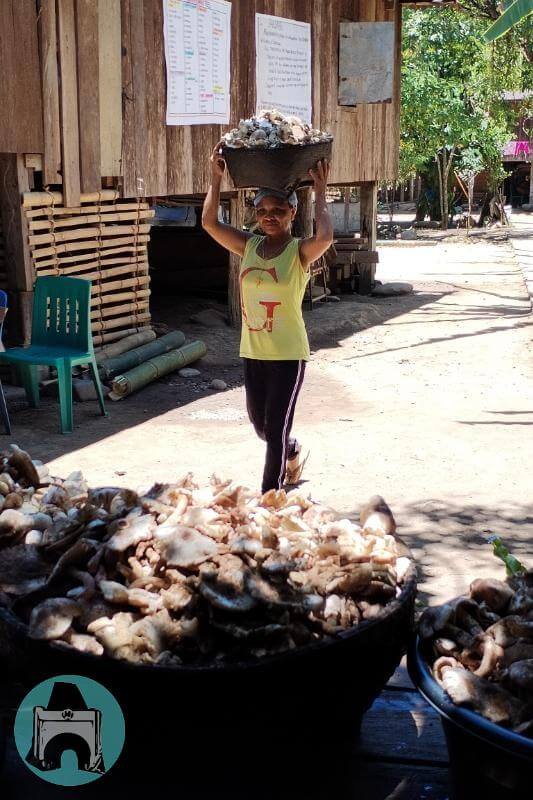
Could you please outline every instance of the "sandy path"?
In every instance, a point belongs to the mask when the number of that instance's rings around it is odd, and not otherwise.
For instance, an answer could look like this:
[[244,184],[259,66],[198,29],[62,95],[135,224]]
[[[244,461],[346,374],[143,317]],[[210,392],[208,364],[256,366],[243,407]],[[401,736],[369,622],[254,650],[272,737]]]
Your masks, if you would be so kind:
[[[313,343],[321,343],[309,368],[297,414],[296,431],[312,450],[306,471],[306,489],[342,511],[353,512],[373,493],[382,493],[394,509],[403,535],[412,546],[423,571],[422,589],[437,598],[461,592],[472,577],[485,571],[494,572],[494,563],[483,537],[488,531],[505,533],[517,553],[524,553],[533,532],[531,480],[533,405],[533,368],[530,303],[525,284],[510,243],[503,238],[447,239],[435,245],[382,247],[378,276],[383,280],[411,280],[416,294],[404,299],[363,300],[349,297],[308,314]],[[168,479],[189,469],[203,482],[214,471],[251,484],[259,480],[264,446],[255,439],[245,415],[243,393],[233,357],[226,376],[235,387],[219,394],[192,393],[185,403],[183,382],[171,379],[111,408],[112,421],[95,419],[91,404],[76,407],[76,418],[86,426],[66,442],[55,430],[48,402],[46,421],[36,422],[30,411],[19,413],[17,441],[42,457],[48,456],[57,475],[81,467],[92,484],[117,483],[133,486]]]

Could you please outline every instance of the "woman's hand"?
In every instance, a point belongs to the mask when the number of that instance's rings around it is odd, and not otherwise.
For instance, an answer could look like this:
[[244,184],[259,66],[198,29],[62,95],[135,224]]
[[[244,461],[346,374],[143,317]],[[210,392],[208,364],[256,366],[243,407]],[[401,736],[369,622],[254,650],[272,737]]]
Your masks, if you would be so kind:
[[315,193],[325,192],[329,175],[330,166],[327,159],[323,159],[318,161],[315,168],[309,170],[309,174],[313,180],[314,184]]
[[223,143],[221,139],[213,149],[212,154],[210,158],[212,174],[213,178],[222,178],[224,174],[226,165],[224,160],[221,155],[219,151]]

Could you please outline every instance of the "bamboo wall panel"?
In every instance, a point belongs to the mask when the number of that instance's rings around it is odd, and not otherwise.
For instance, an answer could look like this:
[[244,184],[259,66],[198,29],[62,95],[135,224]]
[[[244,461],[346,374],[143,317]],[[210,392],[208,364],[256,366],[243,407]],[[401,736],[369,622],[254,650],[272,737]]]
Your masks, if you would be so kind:
[[0,152],[18,153],[29,152],[39,153],[43,151],[43,129],[36,5],[34,0],[0,0]]
[[91,320],[95,344],[117,339],[128,332],[146,327],[150,323],[149,302],[149,283],[147,247],[149,236],[149,221],[153,214],[146,202],[121,202],[115,190],[81,194],[79,208],[65,207],[61,193],[33,192],[23,195],[23,206],[29,230],[28,240],[35,276],[67,276],[84,278],[92,281]]

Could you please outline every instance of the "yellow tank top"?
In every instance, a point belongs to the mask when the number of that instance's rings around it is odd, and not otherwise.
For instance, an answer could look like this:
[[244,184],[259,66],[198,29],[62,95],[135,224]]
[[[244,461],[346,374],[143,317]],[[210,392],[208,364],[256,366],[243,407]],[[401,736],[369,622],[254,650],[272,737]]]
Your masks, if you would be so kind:
[[299,239],[292,239],[279,255],[271,259],[263,259],[257,253],[257,247],[265,237],[254,235],[247,242],[240,268],[240,288],[242,319],[240,357],[265,360],[310,360],[309,344],[302,313],[302,302],[309,277],[309,271],[305,271],[299,258]]

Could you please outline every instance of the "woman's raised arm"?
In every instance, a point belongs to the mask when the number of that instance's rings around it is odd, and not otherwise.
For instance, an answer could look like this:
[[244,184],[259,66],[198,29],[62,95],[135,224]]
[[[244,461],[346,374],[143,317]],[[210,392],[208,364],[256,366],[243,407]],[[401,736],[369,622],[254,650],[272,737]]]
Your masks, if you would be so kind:
[[318,162],[316,168],[309,171],[314,183],[316,231],[314,235],[301,241],[299,251],[302,264],[305,269],[327,251],[333,240],[333,224],[327,209],[326,200],[326,190],[329,171],[329,164],[325,159]]
[[250,238],[251,234],[237,229],[232,226],[221,223],[218,219],[218,210],[220,203],[220,190],[222,179],[225,169],[225,161],[220,155],[219,150],[221,143],[219,142],[214,149],[210,159],[212,172],[211,183],[204,204],[202,214],[202,227],[222,246],[239,256],[243,256],[247,240]]

